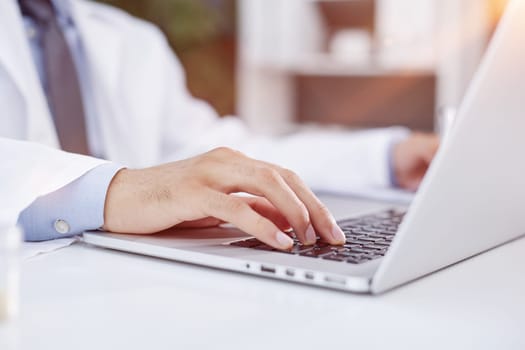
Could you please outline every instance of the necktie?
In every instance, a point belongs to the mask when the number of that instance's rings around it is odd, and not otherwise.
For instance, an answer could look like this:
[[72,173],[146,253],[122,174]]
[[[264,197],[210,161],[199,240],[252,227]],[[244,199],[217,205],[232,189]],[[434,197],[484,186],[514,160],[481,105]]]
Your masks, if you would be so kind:
[[89,155],[86,132],[84,111],[79,81],[74,61],[64,35],[59,25],[54,8],[50,0],[19,0],[21,10],[23,15],[32,19],[38,28],[46,79],[49,104],[52,112],[58,137],[63,150],[70,152]]

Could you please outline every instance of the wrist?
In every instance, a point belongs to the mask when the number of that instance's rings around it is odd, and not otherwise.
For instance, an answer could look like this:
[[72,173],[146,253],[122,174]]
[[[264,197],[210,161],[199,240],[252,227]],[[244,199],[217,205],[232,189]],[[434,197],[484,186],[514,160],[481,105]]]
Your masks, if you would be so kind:
[[104,208],[104,224],[102,228],[107,231],[117,232],[121,231],[119,229],[124,227],[124,217],[120,214],[126,210],[124,206],[131,204],[131,198],[125,198],[130,196],[130,191],[126,188],[130,181],[130,172],[134,171],[124,168],[117,172],[109,184],[106,196]]

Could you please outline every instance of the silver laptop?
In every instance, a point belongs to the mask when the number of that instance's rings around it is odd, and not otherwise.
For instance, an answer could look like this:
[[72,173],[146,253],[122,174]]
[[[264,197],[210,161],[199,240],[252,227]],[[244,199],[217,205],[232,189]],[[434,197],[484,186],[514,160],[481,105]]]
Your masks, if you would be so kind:
[[460,107],[454,126],[447,136],[410,207],[406,210],[394,208],[338,221],[348,238],[345,246],[335,247],[319,242],[315,246],[305,247],[297,243],[290,253],[275,250],[233,228],[222,228],[194,231],[167,231],[153,236],[143,236],[88,232],[84,234],[85,242],[98,246],[283,280],[359,293],[380,293],[522,236],[525,231],[525,50],[525,0],[511,0],[489,47]]

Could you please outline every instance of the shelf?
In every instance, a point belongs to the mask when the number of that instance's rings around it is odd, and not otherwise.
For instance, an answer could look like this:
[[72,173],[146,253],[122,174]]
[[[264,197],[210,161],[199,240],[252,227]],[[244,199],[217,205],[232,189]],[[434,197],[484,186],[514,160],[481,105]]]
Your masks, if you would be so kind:
[[[279,71],[285,74],[303,75],[340,76],[383,76],[388,75],[403,76],[426,75],[433,75],[437,73],[435,67],[425,66],[416,67],[413,63],[407,64],[404,66],[400,65],[395,67],[382,65],[378,63],[355,63],[345,62],[328,54],[313,54],[303,58],[285,62],[264,62],[250,63],[251,66],[255,65],[256,67]],[[378,60],[370,60],[373,62]]]

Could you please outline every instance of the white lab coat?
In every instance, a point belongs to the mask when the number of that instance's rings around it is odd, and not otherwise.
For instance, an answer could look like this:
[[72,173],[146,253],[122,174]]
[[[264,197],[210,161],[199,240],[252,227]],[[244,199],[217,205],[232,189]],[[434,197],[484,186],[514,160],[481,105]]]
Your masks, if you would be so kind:
[[[187,90],[183,70],[160,31],[155,27],[112,7],[85,0],[72,0],[72,14],[82,40],[89,65],[96,113],[100,118],[98,128],[105,157],[109,160],[131,167],[145,167],[198,154],[218,146],[227,146],[238,149],[253,157],[270,161],[295,170],[315,189],[344,191],[361,186],[388,186],[387,154],[390,143],[406,134],[406,129],[393,128],[355,133],[336,131],[314,131],[276,139],[253,135],[237,117],[219,119],[209,105],[192,97]],[[104,161],[57,151],[58,143],[51,116],[33,61],[16,0],[0,0],[0,155],[3,159],[0,163],[1,213],[7,205],[11,208],[10,213],[18,213],[35,198],[65,185]]]

